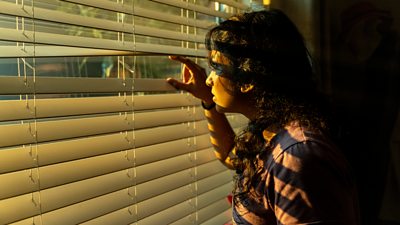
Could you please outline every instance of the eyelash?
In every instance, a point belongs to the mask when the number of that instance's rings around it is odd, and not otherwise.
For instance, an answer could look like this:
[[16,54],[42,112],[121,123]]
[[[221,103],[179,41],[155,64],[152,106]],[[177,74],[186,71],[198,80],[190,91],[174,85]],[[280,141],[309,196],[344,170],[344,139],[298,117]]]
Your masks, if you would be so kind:
[[211,70],[215,71],[216,75],[220,76],[221,75],[223,74],[223,70],[219,64],[214,62],[210,62],[209,65]]

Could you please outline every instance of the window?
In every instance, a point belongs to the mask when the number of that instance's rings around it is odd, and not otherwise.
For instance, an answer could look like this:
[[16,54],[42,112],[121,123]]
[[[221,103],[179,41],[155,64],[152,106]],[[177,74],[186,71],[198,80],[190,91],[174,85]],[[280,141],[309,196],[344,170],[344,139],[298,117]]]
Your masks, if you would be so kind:
[[[233,13],[246,9],[247,5],[231,0],[210,1],[206,0],[112,0],[1,0],[0,8],[0,224],[167,224],[222,224],[230,219],[230,206],[225,198],[232,189],[232,174],[215,159],[209,140],[207,125],[198,101],[184,93],[178,92],[166,84],[165,78],[169,76],[180,76],[181,65],[168,60],[166,55],[176,54],[190,56],[200,64],[206,66],[206,52],[203,45],[204,35],[209,27]],[[231,115],[229,118],[235,128],[239,129],[246,123],[243,118]]]

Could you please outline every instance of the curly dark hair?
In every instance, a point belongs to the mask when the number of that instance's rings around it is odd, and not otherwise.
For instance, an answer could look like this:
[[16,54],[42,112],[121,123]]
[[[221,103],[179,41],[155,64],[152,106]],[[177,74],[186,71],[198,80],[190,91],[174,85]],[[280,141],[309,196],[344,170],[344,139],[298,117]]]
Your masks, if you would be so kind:
[[250,122],[246,129],[236,137],[235,146],[237,158],[234,164],[238,174],[236,181],[235,199],[245,195],[257,179],[255,175],[259,169],[256,162],[257,155],[274,147],[267,144],[262,133],[266,128],[271,127],[282,129],[291,122],[295,121],[305,128],[323,132],[327,128],[321,104],[323,95],[319,94],[316,83],[315,74],[313,70],[312,61],[302,36],[291,20],[280,10],[273,9],[269,10],[240,14],[232,17],[210,30],[206,37],[206,46],[209,51],[214,50],[218,51],[229,60],[229,65],[223,65],[214,63],[209,56],[209,63],[212,68],[222,74],[228,74],[228,78],[234,83],[236,91],[244,85],[253,84],[252,94],[256,101],[256,109],[259,113],[256,119]]

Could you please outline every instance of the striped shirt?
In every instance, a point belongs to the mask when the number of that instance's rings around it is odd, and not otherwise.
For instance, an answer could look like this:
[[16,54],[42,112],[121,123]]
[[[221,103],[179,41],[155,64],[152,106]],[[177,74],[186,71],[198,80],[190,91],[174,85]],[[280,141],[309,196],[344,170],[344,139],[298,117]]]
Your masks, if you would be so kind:
[[252,186],[250,191],[245,198],[233,205],[233,224],[252,224],[256,225],[263,224],[269,225],[278,224],[310,224],[359,225],[359,216],[357,197],[354,184],[345,159],[335,147],[326,139],[322,135],[304,130],[297,126],[290,126],[284,131],[277,134],[272,140],[274,149],[256,157],[261,170],[258,181]]

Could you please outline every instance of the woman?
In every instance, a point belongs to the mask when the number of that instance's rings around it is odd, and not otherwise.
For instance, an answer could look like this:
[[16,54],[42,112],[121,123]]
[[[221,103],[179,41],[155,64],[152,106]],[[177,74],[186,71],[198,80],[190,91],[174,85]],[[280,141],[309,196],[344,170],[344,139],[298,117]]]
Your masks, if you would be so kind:
[[[187,91],[201,100],[208,122],[216,157],[229,168],[236,170],[237,174],[235,181],[233,216],[233,222],[237,224],[322,224],[349,225],[358,224],[358,210],[354,186],[345,160],[327,137],[327,126],[314,81],[310,57],[300,34],[292,22],[279,9],[241,14],[232,17],[210,30],[207,35],[206,44],[209,51],[209,61],[212,71],[207,79],[204,69],[188,59],[175,56],[170,58],[184,63],[183,82],[171,78],[167,81],[176,88]],[[251,121],[246,129],[239,136],[235,135],[224,114],[226,112],[242,113]]]

